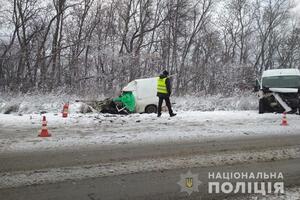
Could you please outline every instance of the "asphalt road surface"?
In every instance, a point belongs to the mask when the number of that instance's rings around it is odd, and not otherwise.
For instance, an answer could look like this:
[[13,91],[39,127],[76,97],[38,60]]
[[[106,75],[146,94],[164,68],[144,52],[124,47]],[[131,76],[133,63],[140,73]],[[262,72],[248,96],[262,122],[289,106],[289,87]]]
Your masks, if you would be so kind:
[[280,136],[261,136],[263,137],[252,136],[232,138],[223,138],[206,140],[202,142],[166,143],[162,143],[142,145],[126,145],[89,147],[83,148],[59,150],[27,152],[16,152],[12,153],[2,152],[0,154],[0,172],[7,172],[23,170],[30,170],[56,167],[75,166],[91,164],[104,163],[118,161],[134,160],[160,157],[183,156],[223,152],[249,151],[267,149],[287,148],[293,146],[300,146],[300,135],[282,135]]
[[[189,169],[185,169],[181,168],[149,171],[124,174],[72,180],[72,179],[60,182],[40,184],[35,184],[13,188],[4,188],[0,189],[0,200],[30,200],[56,199],[71,200],[84,200],[137,199],[219,199],[227,198],[231,195],[225,195],[207,194],[207,182],[208,172],[270,172],[282,172],[284,175],[284,183],[286,187],[300,186],[300,158],[295,159],[277,160],[266,162],[241,163],[230,165],[222,165],[206,167],[194,167],[190,169],[193,173],[198,174],[202,183],[199,188],[200,192],[195,192],[190,196],[185,192],[180,192],[180,187],[177,183],[180,179],[180,175],[186,173]],[[67,149],[64,151],[55,151],[6,153],[4,152],[0,154],[0,173],[12,173],[16,171],[23,171],[75,166],[121,161],[157,158],[164,158],[193,155],[204,155],[209,153],[228,152],[244,152],[256,150],[269,150],[281,148],[300,147],[300,136],[294,135],[287,136],[257,137],[212,140],[203,142],[156,144],[150,144],[145,146],[133,145],[96,147],[80,149]]]
[[195,168],[191,169],[192,173],[199,174],[199,178],[203,183],[199,188],[199,192],[193,192],[190,196],[185,192],[180,192],[180,187],[177,183],[180,179],[180,174],[186,173],[188,169],[181,169],[131,174],[127,175],[104,177],[80,180],[78,181],[67,181],[53,184],[35,185],[25,187],[9,189],[4,189],[0,190],[0,199],[7,200],[27,199],[34,200],[54,200],[58,199],[65,200],[102,200],[129,199],[133,200],[144,199],[150,200],[189,199],[220,199],[229,198],[231,195],[225,195],[207,194],[207,187],[208,172],[230,172],[235,171],[262,172],[260,171],[268,172],[281,171],[284,175],[284,182],[286,187],[300,185],[300,159],[294,159],[292,160],[286,160],[271,162],[254,163],[250,165],[246,164],[227,166],[221,166],[205,168]]

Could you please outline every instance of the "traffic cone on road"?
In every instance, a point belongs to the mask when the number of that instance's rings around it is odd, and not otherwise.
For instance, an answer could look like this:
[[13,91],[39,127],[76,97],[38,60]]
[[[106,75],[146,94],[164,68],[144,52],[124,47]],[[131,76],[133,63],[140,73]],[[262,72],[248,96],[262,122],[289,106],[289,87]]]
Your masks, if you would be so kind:
[[47,127],[47,125],[46,116],[43,116],[42,124],[42,128],[40,134],[37,136],[42,137],[49,137],[52,135],[50,134],[49,133]]
[[283,112],[282,121],[281,126],[287,126],[288,124],[286,114],[286,112]]
[[68,116],[69,103],[65,103],[63,107],[62,117],[65,118],[69,117]]

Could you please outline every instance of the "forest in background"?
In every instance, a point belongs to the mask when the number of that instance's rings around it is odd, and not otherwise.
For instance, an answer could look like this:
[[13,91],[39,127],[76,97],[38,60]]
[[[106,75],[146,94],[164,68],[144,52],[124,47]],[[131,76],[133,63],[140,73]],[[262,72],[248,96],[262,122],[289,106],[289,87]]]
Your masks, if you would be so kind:
[[15,92],[28,93],[33,91],[52,92],[61,88],[76,94],[96,93],[109,95],[118,90],[132,79],[156,76],[165,69],[176,75],[172,78],[175,95],[194,94],[218,94],[229,95],[233,93],[251,90],[256,77],[260,76],[263,70],[278,68],[299,68],[300,58],[300,31],[297,17],[292,11],[295,3],[284,0],[118,0],[3,0],[0,4],[0,92]]

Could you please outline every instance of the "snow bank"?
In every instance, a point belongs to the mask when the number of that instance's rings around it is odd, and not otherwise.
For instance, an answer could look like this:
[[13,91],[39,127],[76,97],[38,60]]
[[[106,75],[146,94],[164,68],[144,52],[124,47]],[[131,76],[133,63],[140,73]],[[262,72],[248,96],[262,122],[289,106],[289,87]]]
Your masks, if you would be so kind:
[[[35,113],[37,114],[42,112],[46,113],[60,113],[65,102],[70,102],[70,113],[85,113],[87,110],[87,105],[83,103],[76,103],[75,100],[80,99],[105,99],[105,96],[93,97],[79,97],[75,95],[69,95],[60,93],[56,94],[52,93],[53,94],[42,95],[44,94],[30,94],[14,96],[0,95],[0,113],[4,113],[7,114],[11,113],[26,114],[31,114]],[[234,97],[224,97],[220,95],[212,96],[194,96],[172,97],[171,100],[175,103],[174,106],[175,110],[180,111],[203,111],[226,110],[256,110],[258,105],[256,95],[249,93],[245,93],[247,94],[232,96]]]
[[137,144],[146,144],[171,142],[205,141],[214,138],[242,137],[270,135],[274,136],[279,135],[295,135],[300,133],[299,119],[299,115],[287,115],[289,126],[280,126],[282,115],[270,113],[262,115],[259,115],[257,111],[214,111],[210,112],[190,111],[179,111],[176,117],[170,118],[167,113],[163,113],[162,117],[157,118],[155,114],[144,114],[120,115],[98,114],[94,113],[88,114],[70,114],[67,119],[63,119],[61,114],[51,113],[44,114],[48,122],[48,128],[53,137],[47,138],[39,138],[37,136],[41,129],[41,124],[42,116],[39,114],[26,114],[19,116],[15,114],[8,115],[0,114],[0,152],[20,152],[42,150],[78,148],[87,146]]
[[221,95],[211,96],[198,96],[200,97],[195,96],[173,97],[171,102],[175,102],[174,106],[176,110],[190,111],[188,110],[199,111],[205,111],[226,110],[226,111],[233,110],[231,111],[238,110],[257,110],[258,108],[258,99],[256,95],[252,93],[246,93],[242,95],[238,95],[231,97],[222,97]]
[[52,93],[47,95],[41,94],[35,94],[31,95],[31,94],[12,96],[4,95],[0,95],[0,113],[8,114],[13,113],[23,114],[54,113],[60,113],[62,110],[64,104],[68,102],[70,103],[70,107],[69,112],[72,113],[85,113],[87,110],[87,105],[83,103],[75,102],[75,100],[82,99],[87,99],[89,98],[79,97],[75,95],[60,94],[60,93],[56,94]]

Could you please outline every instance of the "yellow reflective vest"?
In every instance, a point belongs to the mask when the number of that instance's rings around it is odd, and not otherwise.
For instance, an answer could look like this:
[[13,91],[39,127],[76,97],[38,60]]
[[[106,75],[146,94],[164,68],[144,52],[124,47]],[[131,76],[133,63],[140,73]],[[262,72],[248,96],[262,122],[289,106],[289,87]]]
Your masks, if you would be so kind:
[[162,94],[166,94],[168,93],[166,83],[166,79],[168,78],[158,78],[157,83],[157,92]]

